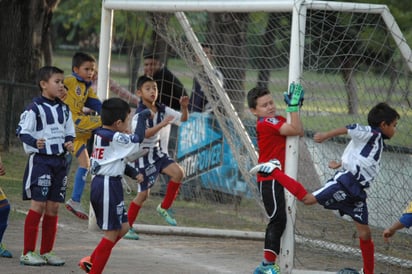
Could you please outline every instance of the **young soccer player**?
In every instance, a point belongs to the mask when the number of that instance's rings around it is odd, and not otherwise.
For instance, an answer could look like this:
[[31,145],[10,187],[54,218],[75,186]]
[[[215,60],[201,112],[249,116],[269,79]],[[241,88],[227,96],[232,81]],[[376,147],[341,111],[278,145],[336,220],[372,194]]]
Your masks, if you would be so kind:
[[138,235],[133,228],[133,224],[136,219],[141,208],[149,196],[149,190],[154,184],[160,173],[168,175],[170,179],[167,185],[166,193],[162,203],[158,205],[157,212],[165,219],[167,223],[174,226],[177,224],[175,219],[171,216],[168,210],[176,197],[180,186],[184,176],[183,168],[174,161],[166,152],[162,150],[160,135],[160,130],[171,123],[178,125],[188,119],[188,110],[189,98],[185,96],[180,97],[181,112],[176,111],[171,108],[156,102],[158,94],[156,81],[147,76],[142,76],[138,78],[137,89],[137,95],[142,98],[132,122],[133,127],[140,127],[139,120],[142,111],[149,109],[155,114],[153,119],[148,119],[146,126],[147,128],[144,140],[140,146],[149,149],[148,154],[135,161],[135,167],[139,169],[144,176],[144,181],[138,185],[138,193],[131,203],[128,210],[128,216],[130,228],[129,232],[125,236],[126,239],[138,239]]
[[[0,257],[11,258],[12,258],[12,256],[11,252],[7,250],[5,245],[2,242],[3,236],[6,229],[8,225],[8,219],[10,211],[10,205],[8,200],[5,194],[1,188],[0,186]],[[6,174],[6,173],[1,157],[0,158],[0,176],[2,176]]]
[[[24,249],[20,259],[20,264],[37,266],[45,264],[57,266],[63,265],[65,261],[55,255],[52,251],[56,237],[57,231],[58,214],[59,204],[65,201],[67,178],[65,153],[73,150],[73,142],[75,135],[75,131],[70,109],[59,98],[64,88],[64,72],[56,67],[46,66],[39,70],[37,80],[41,90],[41,97],[34,98],[22,114],[17,130],[17,135],[23,143],[24,150],[29,156],[23,180],[23,200],[32,200],[24,225]],[[40,256],[35,250],[39,226],[42,219],[42,231]]]
[[101,126],[101,120],[99,115],[88,115],[84,113],[83,108],[86,107],[99,114],[101,110],[101,103],[95,92],[92,88],[93,79],[96,63],[95,58],[88,54],[77,51],[72,58],[72,75],[65,78],[64,83],[68,88],[67,95],[63,101],[69,106],[72,113],[76,131],[76,137],[74,141],[74,154],[78,161],[79,165],[75,174],[73,189],[70,199],[66,203],[66,208],[81,219],[88,220],[88,215],[81,205],[81,198],[85,187],[86,179],[90,165],[89,154],[87,150],[87,141],[91,138],[93,130]]
[[284,180],[280,177],[285,176],[280,170],[279,161],[275,160],[260,164],[251,170],[252,173],[257,172],[263,174],[272,176],[293,192],[301,193],[297,197],[305,204],[310,205],[318,203],[327,209],[338,210],[341,215],[349,215],[354,221],[358,233],[361,252],[363,260],[363,266],[362,273],[367,274],[374,274],[374,244],[372,240],[370,228],[368,224],[368,211],[366,199],[367,195],[365,191],[370,185],[378,173],[385,139],[389,139],[393,137],[395,133],[397,124],[400,117],[396,110],[385,103],[378,103],[368,112],[368,126],[357,124],[350,125],[325,132],[315,133],[314,138],[315,142],[321,143],[333,137],[345,134],[348,134],[352,139],[344,150],[342,157],[341,162],[331,161],[328,166],[335,169],[341,168],[323,187],[316,191],[302,196],[304,192],[300,184],[293,180]]
[[[290,93],[288,98],[289,102],[287,109],[291,116],[290,123],[286,122],[286,118],[277,114],[276,110],[276,106],[270,91],[266,88],[256,87],[250,90],[247,95],[248,105],[252,114],[257,117],[256,129],[258,138],[259,158],[258,163],[266,162],[274,158],[278,159],[284,167],[286,143],[286,136],[303,136],[303,127],[299,115],[299,108],[303,100],[304,91],[300,85],[291,84]],[[274,176],[265,176],[258,175],[257,179],[259,191],[261,195],[266,212],[270,220],[267,226],[265,236],[263,260],[261,264],[256,268],[254,273],[272,273],[276,274],[280,273],[279,266],[275,263],[280,250],[281,237],[286,225],[286,214],[284,192],[284,188]],[[289,101],[293,98],[293,102]]]
[[383,235],[385,242],[388,242],[390,237],[392,237],[396,232],[397,231],[406,227],[406,228],[410,228],[412,225],[412,202],[410,202],[408,206],[405,210],[401,217],[400,216],[399,220],[393,223],[392,226],[384,230]]
[[138,119],[138,125],[133,134],[128,134],[130,123],[130,107],[126,102],[119,98],[111,98],[103,102],[101,115],[103,126],[95,131],[95,137],[92,156],[91,157],[91,172],[94,176],[92,180],[90,199],[95,213],[97,225],[104,231],[104,236],[91,255],[84,258],[79,262],[79,266],[88,273],[102,273],[111,253],[112,249],[119,239],[123,237],[129,228],[126,211],[124,207],[122,176],[125,174],[139,182],[143,181],[143,176],[135,169],[127,164],[127,159],[139,152],[141,142],[144,138],[146,121],[151,114],[149,109],[142,111]]

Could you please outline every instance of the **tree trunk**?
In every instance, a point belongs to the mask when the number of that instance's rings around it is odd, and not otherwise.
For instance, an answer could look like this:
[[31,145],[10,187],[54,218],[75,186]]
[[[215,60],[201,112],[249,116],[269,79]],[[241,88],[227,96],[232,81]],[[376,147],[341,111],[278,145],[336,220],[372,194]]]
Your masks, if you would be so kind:
[[348,103],[348,114],[358,114],[359,105],[358,102],[357,91],[356,82],[353,74],[354,72],[354,68],[352,67],[350,68],[343,68],[341,72],[342,72],[344,82],[347,95]]
[[36,73],[42,62],[42,53],[41,48],[43,29],[43,22],[45,17],[46,5],[45,1],[39,0],[22,0],[20,1],[0,1],[0,36],[4,42],[0,44],[0,99],[0,137],[0,143],[6,151],[10,144],[17,142],[14,133],[16,127],[19,120],[19,116],[25,106],[34,96],[39,95],[38,88],[34,88],[35,78]]
[[213,40],[221,45],[225,45],[214,49],[216,62],[224,77],[226,91],[235,109],[240,117],[244,116],[245,88],[244,84],[246,75],[245,70],[247,66],[246,55],[247,57],[247,40],[246,42],[247,36],[246,30],[249,19],[249,15],[246,13],[210,13],[210,21],[214,25],[208,26],[213,29],[212,33],[217,33]]
[[46,6],[44,12],[44,19],[42,27],[42,32],[41,36],[42,40],[41,45],[41,51],[44,56],[44,64],[47,65],[52,65],[53,49],[52,51],[51,29],[51,23],[54,9],[55,9],[60,1],[61,0],[47,0],[46,2]]
[[285,65],[280,62],[277,62],[278,58],[273,57],[279,55],[280,55],[275,45],[275,42],[277,38],[281,40],[283,34],[276,31],[276,28],[278,28],[282,25],[281,20],[286,17],[286,13],[270,13],[263,38],[262,45],[259,49],[259,56],[262,57],[262,61],[257,64],[259,67],[257,86],[267,88],[269,84],[270,79],[270,75],[274,67],[275,68],[279,68]]

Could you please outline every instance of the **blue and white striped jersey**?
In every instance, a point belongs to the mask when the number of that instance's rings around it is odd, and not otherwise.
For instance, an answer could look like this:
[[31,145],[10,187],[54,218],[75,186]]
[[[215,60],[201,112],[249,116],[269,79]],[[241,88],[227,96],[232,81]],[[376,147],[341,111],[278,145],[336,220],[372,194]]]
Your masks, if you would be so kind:
[[[20,117],[20,121],[16,131],[17,136],[22,140],[24,149],[27,154],[36,153],[51,155],[60,155],[66,152],[64,146],[64,142],[73,141],[75,135],[75,131],[71,113],[69,107],[57,98],[53,101],[43,97],[38,97],[33,99],[32,103],[28,105]],[[41,138],[45,139],[45,148],[39,150],[36,146],[36,141]]]
[[93,175],[114,176],[112,177],[121,176],[126,173],[125,172],[127,162],[126,158],[132,154],[136,154],[139,150],[139,139],[137,135],[133,134],[128,134],[117,132],[104,128],[95,129],[95,137],[92,155],[91,158],[91,172]]
[[367,187],[369,186],[369,182],[373,180],[379,172],[381,156],[383,151],[384,145],[383,141],[385,137],[382,133],[379,128],[373,128],[369,126],[364,126],[357,124],[347,125],[348,133],[351,137],[351,140],[345,149],[342,156],[342,167],[346,170],[351,172],[362,186]]
[[[174,117],[172,123],[179,126],[181,123],[181,116],[182,116],[181,112],[175,110],[162,104],[156,103],[157,108],[158,110],[155,114],[153,118],[146,121],[146,128],[151,128],[155,126],[165,119],[163,117],[170,116]],[[145,138],[141,144],[141,148],[147,148],[151,149],[156,148],[164,149],[168,147],[166,142],[169,140],[165,140],[161,138],[165,138],[164,133],[169,133],[170,129],[163,131],[163,129],[151,137]],[[132,124],[131,127],[133,132],[137,126],[137,120],[138,122],[139,113],[147,107],[142,103],[140,103],[132,120]],[[167,150],[162,152],[168,154]]]

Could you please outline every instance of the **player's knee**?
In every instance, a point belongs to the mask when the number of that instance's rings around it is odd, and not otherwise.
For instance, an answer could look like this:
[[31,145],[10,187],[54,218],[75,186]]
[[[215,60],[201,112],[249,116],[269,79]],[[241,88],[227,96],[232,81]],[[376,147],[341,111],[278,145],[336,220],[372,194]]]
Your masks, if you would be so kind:
[[359,238],[365,241],[368,241],[372,239],[372,236],[371,231],[368,225],[362,225],[360,229],[358,225],[358,230]]
[[138,205],[141,205],[148,199],[149,193],[146,189],[146,191],[139,192],[137,196],[133,199],[133,202]]
[[176,164],[175,165],[173,169],[172,174],[170,174],[171,180],[175,182],[182,182],[184,178],[184,170],[180,165]]

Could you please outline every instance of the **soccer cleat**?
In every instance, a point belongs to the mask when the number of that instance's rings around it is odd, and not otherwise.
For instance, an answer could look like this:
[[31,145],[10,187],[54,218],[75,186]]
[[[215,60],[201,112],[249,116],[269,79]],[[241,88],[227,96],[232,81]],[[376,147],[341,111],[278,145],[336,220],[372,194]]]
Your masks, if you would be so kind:
[[123,236],[124,239],[133,240],[139,240],[139,236],[136,231],[135,229],[131,228],[130,228],[127,233]]
[[160,203],[157,207],[157,211],[159,215],[163,217],[169,225],[176,226],[177,224],[176,220],[171,215],[169,211],[169,210],[164,209],[160,206],[162,205]]
[[5,245],[2,243],[0,243],[0,257],[11,258],[12,258],[12,254],[7,250]]
[[282,170],[280,161],[276,159],[273,159],[269,161],[264,163],[259,164],[255,166],[251,169],[249,171],[250,174],[254,175],[258,173],[262,175],[263,176],[267,176],[271,174],[275,169],[277,169]]
[[65,261],[59,257],[57,256],[52,252],[50,252],[40,255],[43,259],[45,262],[46,260],[47,265],[56,266],[61,266],[65,264]]
[[276,263],[272,264],[270,264],[264,265],[263,262],[255,269],[254,274],[280,274],[280,268]]
[[30,251],[24,255],[22,254],[20,258],[20,264],[22,265],[37,266],[41,266],[46,264],[46,262],[41,256],[34,252]]
[[66,203],[66,209],[67,209],[79,218],[83,220],[88,220],[88,215],[82,207],[80,203],[81,202],[76,202],[71,199],[69,199]]
[[91,258],[90,256],[85,256],[87,257],[82,258],[79,262],[78,264],[80,268],[86,272],[87,273],[89,273],[92,267]]

